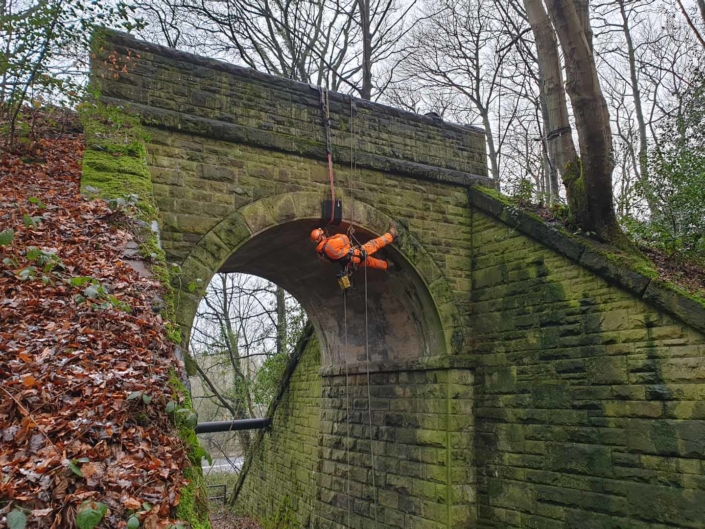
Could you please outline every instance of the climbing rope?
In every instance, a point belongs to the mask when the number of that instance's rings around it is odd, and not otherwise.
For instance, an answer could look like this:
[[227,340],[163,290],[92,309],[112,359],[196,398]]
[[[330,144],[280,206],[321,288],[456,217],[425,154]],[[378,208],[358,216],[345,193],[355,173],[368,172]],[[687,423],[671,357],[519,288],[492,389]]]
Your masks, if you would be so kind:
[[372,427],[371,393],[370,386],[370,365],[369,344],[368,321],[368,293],[367,268],[365,265],[364,270],[364,287],[365,309],[365,346],[366,360],[367,382],[368,412],[368,421],[370,445],[370,450],[372,470],[372,479],[374,506],[374,511],[375,527],[378,522],[377,517],[378,503],[376,481],[376,467],[374,449]]
[[349,184],[350,204],[350,214],[348,231],[350,236],[354,231],[353,225],[354,217],[354,203],[353,188],[354,166],[355,153],[354,149],[355,143],[355,133],[356,135],[354,119],[354,100],[351,95],[350,100],[350,128],[351,132],[350,137],[350,172],[348,180]]
[[326,133],[326,143],[327,157],[331,195],[331,217],[327,224],[333,223],[335,213],[335,195],[334,180],[332,158],[332,151],[331,132],[330,121],[329,102],[328,89],[320,86],[319,87],[320,102],[322,110],[325,133]]
[[[368,306],[368,289],[367,268],[363,263],[364,273],[365,334],[365,346],[368,406],[368,424],[370,448],[372,485],[373,489],[374,517],[376,527],[378,523],[378,493],[376,483],[376,466],[374,448],[374,439],[372,427],[371,386],[369,343]],[[350,527],[351,508],[350,487],[350,408],[348,348],[347,317],[347,290],[343,290],[344,314],[344,346],[345,368],[346,406],[346,457],[348,469],[346,487],[348,515],[347,527]],[[357,246],[362,247],[360,242],[355,236],[354,223],[354,208],[353,179],[356,168],[355,159],[355,143],[354,100],[350,97],[350,127],[351,133],[350,148],[351,158],[350,162],[349,189],[351,208],[347,233],[352,243]]]
[[350,477],[351,470],[350,461],[350,406],[349,383],[349,377],[348,358],[347,354],[348,346],[347,317],[347,296],[346,291],[343,291],[344,305],[344,350],[345,372],[346,411],[346,462],[347,466],[346,483],[347,509],[347,527],[351,527],[350,523],[351,519]]

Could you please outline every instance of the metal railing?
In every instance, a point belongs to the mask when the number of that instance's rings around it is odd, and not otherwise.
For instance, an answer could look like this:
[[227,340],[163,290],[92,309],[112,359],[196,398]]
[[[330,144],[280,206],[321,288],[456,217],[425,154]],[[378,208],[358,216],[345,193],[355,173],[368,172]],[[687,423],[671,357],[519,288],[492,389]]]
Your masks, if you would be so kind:
[[227,500],[227,484],[221,484],[219,485],[205,485],[209,489],[222,489],[222,494],[214,496],[209,495],[207,500],[212,501],[221,500],[224,505]]
[[247,430],[263,429],[269,426],[270,422],[270,418],[255,418],[253,419],[244,419],[228,421],[219,421],[199,423],[195,429],[196,434]]

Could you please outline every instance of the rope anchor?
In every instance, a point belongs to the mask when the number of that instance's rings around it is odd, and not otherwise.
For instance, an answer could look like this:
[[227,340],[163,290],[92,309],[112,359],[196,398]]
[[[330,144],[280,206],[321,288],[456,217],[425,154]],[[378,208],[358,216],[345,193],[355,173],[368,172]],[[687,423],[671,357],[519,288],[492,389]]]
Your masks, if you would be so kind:
[[323,118],[323,122],[326,138],[326,148],[329,176],[331,196],[330,200],[325,199],[322,203],[322,220],[327,222],[327,224],[339,225],[342,221],[342,201],[335,198],[335,191],[332,158],[332,148],[329,104],[328,89],[318,86],[320,102]]

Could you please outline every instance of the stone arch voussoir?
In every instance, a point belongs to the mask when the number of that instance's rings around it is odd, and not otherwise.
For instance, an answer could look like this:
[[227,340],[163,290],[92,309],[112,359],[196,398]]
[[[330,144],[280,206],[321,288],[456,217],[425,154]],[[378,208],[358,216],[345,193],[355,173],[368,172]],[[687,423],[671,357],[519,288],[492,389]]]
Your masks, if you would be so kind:
[[[320,218],[321,198],[319,193],[295,192],[267,197],[247,204],[225,218],[204,235],[183,261],[180,273],[172,280],[178,297],[176,316],[186,343],[203,291],[213,276],[233,253],[248,240],[269,229],[290,221]],[[461,351],[463,320],[455,302],[452,290],[439,267],[417,239],[401,225],[397,223],[400,236],[395,244],[399,252],[421,278],[434,302],[443,329],[446,351],[456,353]],[[376,234],[384,233],[393,221],[391,217],[364,202],[356,200],[352,203],[352,224]]]

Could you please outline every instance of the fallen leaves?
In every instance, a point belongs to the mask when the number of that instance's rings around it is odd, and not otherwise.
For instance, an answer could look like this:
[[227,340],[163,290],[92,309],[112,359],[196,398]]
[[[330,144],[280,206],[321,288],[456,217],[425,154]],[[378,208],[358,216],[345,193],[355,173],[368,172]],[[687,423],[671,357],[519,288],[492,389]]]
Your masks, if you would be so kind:
[[141,502],[133,497],[128,497],[123,503],[127,509],[134,510],[138,510],[141,506]]
[[[150,300],[161,294],[158,282],[139,274],[122,261],[122,250],[131,238],[130,231],[116,227],[129,225],[129,219],[111,211],[103,201],[88,201],[78,194],[84,138],[76,134],[38,142],[40,164],[26,163],[11,154],[0,161],[0,232],[5,233],[0,250],[0,496],[0,516],[26,517],[27,527],[54,527],[94,526],[124,528],[137,510],[143,527],[164,527],[170,522],[185,482],[182,471],[189,463],[185,450],[164,407],[175,398],[168,384],[170,373],[179,368],[160,317],[151,309]],[[157,506],[144,511],[144,504]],[[139,398],[128,399],[138,391]]]

